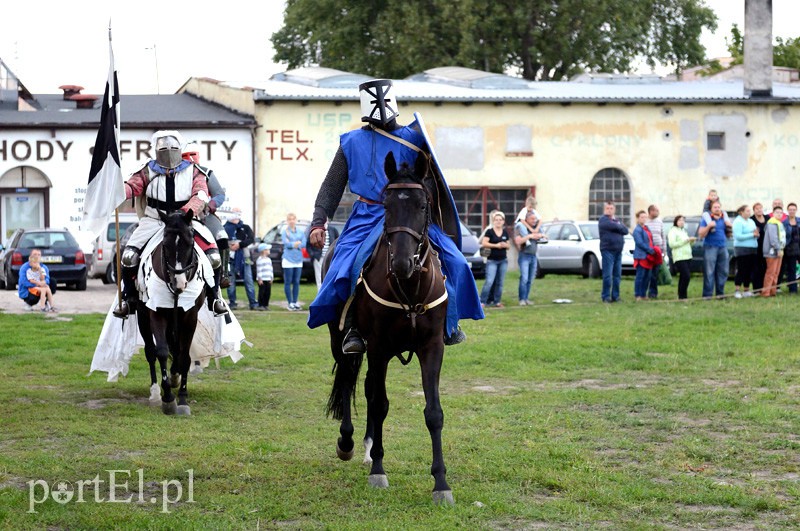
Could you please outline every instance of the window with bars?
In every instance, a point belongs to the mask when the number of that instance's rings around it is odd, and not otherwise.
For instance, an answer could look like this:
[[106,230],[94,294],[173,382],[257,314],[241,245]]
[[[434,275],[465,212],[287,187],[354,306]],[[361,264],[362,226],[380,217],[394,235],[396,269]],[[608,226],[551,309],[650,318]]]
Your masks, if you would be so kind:
[[526,198],[530,195],[535,195],[535,187],[515,188],[499,188],[479,187],[477,188],[452,188],[452,192],[458,212],[463,222],[473,231],[480,235],[486,227],[490,224],[489,215],[493,210],[502,210],[506,216],[506,225],[512,228],[517,215],[525,205]]
[[613,201],[616,207],[616,216],[622,220],[626,225],[630,226],[632,222],[631,214],[631,197],[630,184],[626,175],[620,170],[616,168],[604,168],[595,175],[591,182],[589,192],[589,220],[598,220],[603,214],[605,201]]

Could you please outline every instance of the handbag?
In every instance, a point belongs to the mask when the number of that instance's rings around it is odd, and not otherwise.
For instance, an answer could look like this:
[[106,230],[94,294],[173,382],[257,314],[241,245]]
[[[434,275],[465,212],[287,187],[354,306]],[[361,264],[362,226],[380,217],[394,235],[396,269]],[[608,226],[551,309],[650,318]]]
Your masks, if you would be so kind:
[[490,248],[486,247],[481,247],[480,250],[480,256],[487,258],[490,256],[492,250]]
[[672,281],[672,276],[668,267],[663,266],[659,268],[657,275],[657,285],[663,286],[666,285],[671,285]]

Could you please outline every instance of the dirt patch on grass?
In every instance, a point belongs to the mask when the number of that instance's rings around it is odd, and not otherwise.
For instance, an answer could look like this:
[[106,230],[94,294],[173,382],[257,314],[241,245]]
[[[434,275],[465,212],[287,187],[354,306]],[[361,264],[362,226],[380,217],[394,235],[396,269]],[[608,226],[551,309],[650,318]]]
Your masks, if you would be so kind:
[[102,409],[115,404],[140,404],[149,405],[149,397],[141,396],[136,396],[125,393],[123,393],[115,397],[103,398],[86,400],[86,401],[75,404],[77,407],[81,407],[92,410]]
[[20,490],[24,490],[28,488],[28,484],[23,478],[13,477],[9,477],[0,481],[0,490],[6,489],[10,488]]

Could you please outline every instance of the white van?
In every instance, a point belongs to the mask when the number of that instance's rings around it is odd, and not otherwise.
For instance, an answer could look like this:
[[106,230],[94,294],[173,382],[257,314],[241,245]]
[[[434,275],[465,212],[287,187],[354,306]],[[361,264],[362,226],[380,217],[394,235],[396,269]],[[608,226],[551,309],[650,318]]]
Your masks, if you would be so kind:
[[[105,230],[101,236],[95,240],[94,245],[93,259],[88,272],[89,278],[101,278],[104,284],[115,283],[114,268],[112,262],[116,249],[115,216],[110,216]],[[120,235],[124,234],[127,228],[138,222],[138,216],[134,213],[119,213],[119,219]]]

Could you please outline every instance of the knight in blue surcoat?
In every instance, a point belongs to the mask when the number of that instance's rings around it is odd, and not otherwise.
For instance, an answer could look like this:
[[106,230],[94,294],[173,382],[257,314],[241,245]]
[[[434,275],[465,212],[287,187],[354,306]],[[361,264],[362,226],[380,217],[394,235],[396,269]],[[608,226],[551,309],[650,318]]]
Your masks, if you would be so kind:
[[[433,170],[437,193],[432,195],[438,204],[433,205],[434,218],[428,230],[429,238],[439,254],[446,280],[448,299],[445,345],[462,343],[467,338],[457,322],[462,318],[480,319],[484,316],[476,286],[468,263],[460,250],[461,240],[460,224],[454,200],[437,163],[420,116],[408,126],[397,125],[398,109],[391,80],[372,80],[359,85],[363,122],[368,122],[366,126],[341,135],[339,147],[316,199],[309,242],[319,247],[324,243],[325,223],[334,215],[346,187],[357,196],[353,209],[335,246],[331,262],[319,292],[309,308],[308,327],[314,328],[338,319],[342,307],[355,290],[360,271],[377,245],[383,231],[385,213],[382,203],[382,193],[388,181],[383,169],[386,156],[391,150],[398,166],[405,162],[412,168],[420,151],[434,158]],[[360,332],[353,326],[353,305],[349,305],[344,321],[346,332],[342,348],[345,354],[360,354],[367,350]]]

